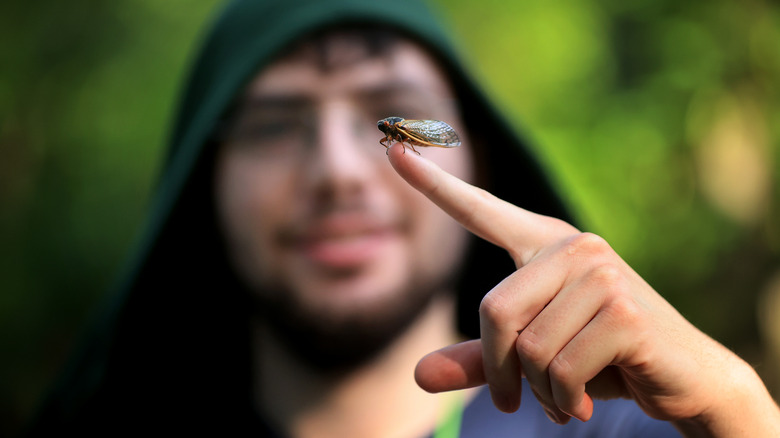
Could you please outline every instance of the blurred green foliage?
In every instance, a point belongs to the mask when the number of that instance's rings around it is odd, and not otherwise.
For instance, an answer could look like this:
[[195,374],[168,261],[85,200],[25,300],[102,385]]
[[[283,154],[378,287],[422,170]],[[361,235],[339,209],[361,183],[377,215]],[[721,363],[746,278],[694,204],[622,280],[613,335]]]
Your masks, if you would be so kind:
[[76,0],[72,2],[12,0],[0,4],[0,214],[0,408],[0,436],[17,432],[59,370],[99,298],[110,286],[138,230],[155,178],[182,75],[202,27],[214,8],[216,1]]
[[[580,217],[582,227],[605,236],[629,263],[698,326],[755,362],[763,358],[755,312],[755,301],[779,267],[780,223],[778,216],[778,140],[780,136],[780,8],[767,0],[688,2],[666,0],[623,2],[614,0],[500,1],[439,0],[478,75],[512,118],[530,136]],[[110,285],[138,231],[160,162],[178,89],[201,28],[217,4],[215,0],[12,1],[0,4],[0,304],[0,436],[16,432],[62,364],[95,303]],[[771,381],[770,370],[759,368]]]
[[778,208],[778,141],[780,137],[780,7],[768,1],[731,2],[718,0],[707,2],[584,0],[524,0],[520,2],[442,0],[469,57],[491,92],[530,137],[579,215],[581,228],[601,234],[645,278],[695,324],[750,360],[771,381],[778,372],[762,364],[763,355],[756,315],[756,301],[780,269],[780,220]]

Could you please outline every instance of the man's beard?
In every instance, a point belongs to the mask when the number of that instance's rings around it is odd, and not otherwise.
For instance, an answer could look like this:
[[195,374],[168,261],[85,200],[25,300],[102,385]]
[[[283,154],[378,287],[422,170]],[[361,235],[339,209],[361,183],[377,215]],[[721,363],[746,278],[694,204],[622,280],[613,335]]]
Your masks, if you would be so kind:
[[361,366],[375,358],[408,329],[427,309],[437,295],[451,289],[445,280],[416,287],[393,293],[389,299],[374,303],[366,309],[356,310],[347,315],[331,315],[299,302],[294,293],[283,290],[275,290],[271,293],[255,294],[256,313],[269,328],[271,334],[296,358],[305,366],[320,373],[335,374],[348,372]]

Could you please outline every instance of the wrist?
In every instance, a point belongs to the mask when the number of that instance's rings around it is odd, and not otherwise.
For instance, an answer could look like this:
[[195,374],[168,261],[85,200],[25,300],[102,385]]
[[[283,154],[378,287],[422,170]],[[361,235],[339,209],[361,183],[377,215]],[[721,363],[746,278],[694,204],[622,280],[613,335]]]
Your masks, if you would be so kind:
[[706,408],[694,417],[673,422],[686,437],[749,437],[780,436],[780,410],[754,369],[740,358],[733,356],[731,366],[727,367],[715,389],[711,393]]

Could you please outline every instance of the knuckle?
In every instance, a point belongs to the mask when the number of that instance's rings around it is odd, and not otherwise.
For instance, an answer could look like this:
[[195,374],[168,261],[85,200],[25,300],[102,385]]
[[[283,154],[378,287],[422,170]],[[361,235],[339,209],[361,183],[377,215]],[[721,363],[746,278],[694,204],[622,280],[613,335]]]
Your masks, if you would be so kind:
[[539,365],[543,360],[545,353],[543,342],[542,344],[531,330],[523,330],[518,336],[515,343],[515,349],[522,362],[526,362]]
[[587,232],[583,232],[570,237],[565,244],[565,249],[568,255],[583,255],[592,256],[611,252],[611,247],[602,237],[592,233]]
[[628,326],[637,327],[641,324],[643,320],[641,307],[637,302],[630,297],[626,296],[620,296],[612,299],[604,309],[610,320],[614,322],[616,326],[623,327]]
[[551,362],[548,370],[551,380],[557,382],[562,386],[569,386],[575,382],[573,382],[575,371],[571,362],[561,355],[557,355]]
[[618,294],[624,290],[625,278],[620,267],[613,263],[602,263],[592,268],[590,275],[591,280],[598,285],[600,289],[606,290],[609,294]]
[[501,326],[507,322],[508,316],[508,306],[507,299],[501,295],[496,293],[489,293],[484,296],[480,304],[479,309],[480,319],[484,322],[494,327]]

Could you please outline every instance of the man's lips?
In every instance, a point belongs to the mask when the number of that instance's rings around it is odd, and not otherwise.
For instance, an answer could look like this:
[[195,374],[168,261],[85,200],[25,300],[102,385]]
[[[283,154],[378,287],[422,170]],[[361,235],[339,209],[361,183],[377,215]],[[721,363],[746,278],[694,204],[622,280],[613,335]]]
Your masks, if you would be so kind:
[[345,236],[322,238],[308,241],[301,246],[302,253],[309,259],[318,264],[334,268],[345,268],[356,267],[365,263],[378,253],[384,243],[388,242],[391,235],[387,232],[373,232],[369,233],[357,234]]
[[357,267],[367,262],[377,255],[382,248],[399,232],[400,228],[394,221],[379,220],[371,216],[359,214],[333,214],[312,221],[294,231],[288,237],[287,243],[306,258],[316,264],[331,268],[352,268]]

